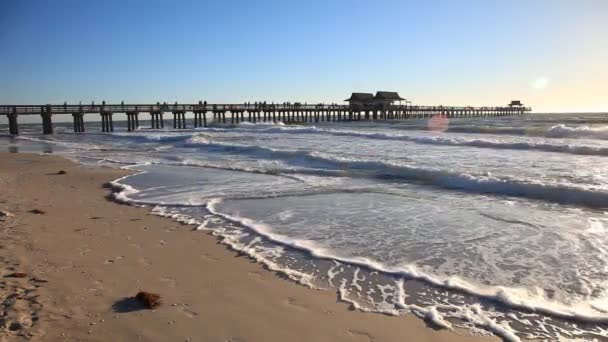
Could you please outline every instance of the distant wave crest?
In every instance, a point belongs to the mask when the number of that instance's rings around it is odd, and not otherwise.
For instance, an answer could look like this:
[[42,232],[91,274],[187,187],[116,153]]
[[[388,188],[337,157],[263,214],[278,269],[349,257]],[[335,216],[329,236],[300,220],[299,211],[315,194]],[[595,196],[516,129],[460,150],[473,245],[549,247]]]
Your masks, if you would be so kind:
[[562,124],[557,124],[546,129],[544,128],[528,128],[506,127],[484,126],[453,126],[448,129],[449,132],[468,133],[491,134],[517,135],[524,136],[536,136],[552,138],[571,138],[608,140],[608,126],[595,127],[583,126],[569,126]]
[[527,142],[504,142],[476,139],[469,139],[439,136],[412,136],[408,135],[379,132],[366,132],[342,130],[317,128],[315,127],[278,127],[257,131],[267,133],[299,133],[322,134],[329,134],[337,136],[349,136],[370,139],[406,141],[421,144],[452,146],[466,146],[482,148],[522,150],[535,150],[547,152],[565,153],[572,154],[608,156],[608,148],[582,145]]

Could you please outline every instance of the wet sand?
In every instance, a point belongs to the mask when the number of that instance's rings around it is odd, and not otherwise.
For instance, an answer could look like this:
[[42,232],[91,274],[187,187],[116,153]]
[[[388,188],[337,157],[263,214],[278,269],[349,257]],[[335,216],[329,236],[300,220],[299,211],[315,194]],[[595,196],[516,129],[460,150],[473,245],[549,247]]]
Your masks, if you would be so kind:
[[[434,330],[412,315],[397,317],[353,311],[347,303],[339,302],[336,292],[312,290],[292,282],[220,244],[214,236],[168,219],[150,215],[148,209],[118,204],[106,199],[108,192],[102,185],[127,173],[122,170],[86,167],[56,156],[45,155],[0,153],[0,211],[10,214],[0,218],[0,341],[28,340],[51,341],[265,341],[499,341],[494,337],[475,337],[461,331]],[[155,310],[144,309],[132,298],[141,289],[162,295],[163,305]]]

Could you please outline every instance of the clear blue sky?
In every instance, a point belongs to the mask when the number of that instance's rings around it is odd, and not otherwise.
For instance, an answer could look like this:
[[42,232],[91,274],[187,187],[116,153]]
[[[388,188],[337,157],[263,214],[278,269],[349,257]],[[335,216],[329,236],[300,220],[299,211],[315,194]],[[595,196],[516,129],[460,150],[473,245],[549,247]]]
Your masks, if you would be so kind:
[[210,102],[276,101],[337,102],[347,98],[351,91],[395,90],[416,104],[496,105],[518,98],[540,111],[608,111],[608,0],[410,1],[309,0],[305,1],[154,1],[119,0],[89,1],[76,0],[52,1],[0,0],[0,103],[50,103],[102,101],[117,102],[196,102],[201,99]]

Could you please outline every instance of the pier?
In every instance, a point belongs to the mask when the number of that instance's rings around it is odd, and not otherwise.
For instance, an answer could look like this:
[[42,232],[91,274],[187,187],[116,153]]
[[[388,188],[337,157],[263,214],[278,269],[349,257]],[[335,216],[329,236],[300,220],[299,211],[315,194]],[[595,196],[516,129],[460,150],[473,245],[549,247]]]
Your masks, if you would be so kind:
[[226,124],[237,124],[242,122],[300,124],[324,122],[399,120],[420,119],[441,116],[448,118],[520,116],[530,112],[531,108],[523,106],[520,101],[511,101],[509,105],[492,107],[454,106],[423,106],[394,103],[401,100],[397,93],[380,92],[376,95],[363,93],[352,93],[347,105],[333,104],[312,104],[290,103],[277,104],[255,103],[231,104],[208,104],[201,101],[195,104],[168,104],[164,103],[148,104],[101,104],[25,105],[0,105],[0,115],[8,116],[9,134],[19,135],[18,116],[35,115],[41,117],[43,134],[53,134],[52,118],[56,115],[72,115],[74,124],[73,128],[76,133],[85,132],[84,116],[101,115],[102,132],[114,132],[113,113],[124,113],[127,117],[127,131],[133,131],[139,128],[140,115],[148,115],[151,129],[163,129],[165,125],[164,114],[173,114],[173,129],[187,129],[186,113],[193,113],[194,119],[190,122],[193,128],[206,127],[211,122]]

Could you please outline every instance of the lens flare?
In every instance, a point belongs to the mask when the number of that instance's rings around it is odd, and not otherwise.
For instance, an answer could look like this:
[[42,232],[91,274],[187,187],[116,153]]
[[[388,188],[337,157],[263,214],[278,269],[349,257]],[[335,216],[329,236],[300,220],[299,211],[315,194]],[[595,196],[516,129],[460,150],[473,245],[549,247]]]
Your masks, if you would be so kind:
[[448,129],[449,123],[449,118],[445,115],[441,114],[437,114],[428,120],[427,124],[427,128],[432,131],[440,131],[442,132]]

